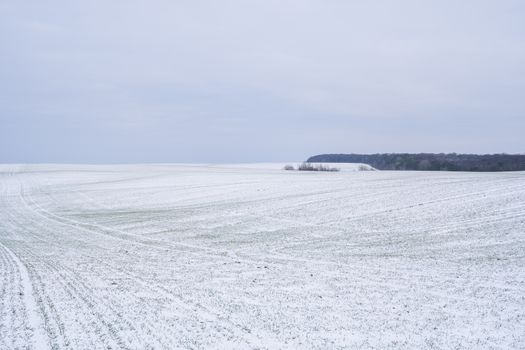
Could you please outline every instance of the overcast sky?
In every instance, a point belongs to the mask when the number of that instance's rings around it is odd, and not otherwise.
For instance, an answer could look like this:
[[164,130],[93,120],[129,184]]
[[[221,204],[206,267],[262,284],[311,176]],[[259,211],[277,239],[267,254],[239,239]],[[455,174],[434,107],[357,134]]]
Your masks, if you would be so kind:
[[1,0],[0,5],[0,162],[240,162],[301,160],[318,153],[420,152],[525,153],[525,0],[353,1],[347,0],[175,1],[139,0],[41,1]]

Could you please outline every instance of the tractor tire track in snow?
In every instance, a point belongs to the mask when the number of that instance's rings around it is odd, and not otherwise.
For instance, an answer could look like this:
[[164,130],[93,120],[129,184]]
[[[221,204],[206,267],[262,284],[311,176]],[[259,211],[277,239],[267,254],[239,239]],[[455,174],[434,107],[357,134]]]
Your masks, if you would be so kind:
[[[117,314],[110,304],[104,306],[105,314],[96,310],[105,302],[89,294],[89,289],[81,280],[68,272],[69,268],[65,266],[55,266],[43,260],[38,264],[43,273],[48,276],[56,275],[54,286],[60,285],[69,299],[74,300],[75,309],[80,310],[86,308],[92,311],[82,312],[88,316],[93,315],[95,321],[90,324],[81,323],[87,330],[105,328],[107,333],[115,342],[107,344],[105,337],[99,339],[99,344],[105,344],[110,347],[126,349],[130,348],[117,334],[125,332],[133,336],[140,333],[132,325],[133,321],[122,319],[112,319],[106,320],[110,314]],[[11,230],[21,230],[26,237],[32,237],[32,241],[38,241],[55,246],[60,249],[59,236],[55,233],[70,230],[106,235],[115,231],[109,228],[95,226],[100,229],[96,231],[92,225],[86,226],[79,222],[70,220],[51,214],[39,206],[27,193],[20,183],[20,208],[26,208],[15,213],[11,221],[16,224]],[[244,338],[251,339],[251,342],[258,342],[257,338],[243,331],[243,327],[221,316],[219,311],[213,311],[199,304],[192,305],[187,299],[178,298],[168,290],[160,285],[151,284],[137,275],[112,266],[100,259],[96,259],[101,266],[106,266],[108,272],[112,272],[113,278],[124,275],[147,289],[153,289],[157,295],[175,302],[180,309],[183,316],[196,311],[202,319],[216,323],[220,329],[234,337],[234,333],[241,333],[241,338],[237,335],[238,341],[242,343]],[[46,302],[50,311],[47,320],[52,333],[58,347],[73,345],[77,345],[74,339],[65,339],[64,328],[67,324],[61,319],[54,302],[47,295]],[[119,241],[128,243],[132,242],[165,251],[157,241],[152,242],[146,237],[138,237],[118,230],[117,236],[109,235]],[[135,339],[132,344],[143,344],[139,348],[174,348],[172,343],[166,343],[166,334],[170,334],[168,328],[163,332],[165,339],[158,339],[154,342],[148,342],[143,339]],[[144,324],[144,320],[133,320],[142,324],[142,329],[146,325],[148,335],[155,335],[163,328],[162,324]],[[22,228],[24,223],[32,222],[32,231]],[[197,254],[192,251],[180,250],[180,245],[175,245],[179,252]],[[121,328],[116,330],[112,324],[126,325],[127,329]],[[35,260],[39,258],[26,250],[26,254]],[[85,239],[81,239],[81,244],[90,244]],[[95,343],[90,343],[90,348],[95,348]],[[61,296],[61,301],[65,300],[67,296]],[[148,304],[141,307],[147,309]],[[83,288],[86,292],[78,291]],[[77,318],[74,322],[81,322]],[[212,251],[206,248],[205,252]],[[46,220],[47,224],[40,220]],[[136,242],[134,238],[140,238]]]
[[[12,251],[4,245],[0,243],[0,249],[2,252],[2,260],[6,262],[8,274],[15,278],[11,278],[11,285],[7,287],[11,289],[11,295],[8,299],[5,294],[5,287],[2,285],[3,303],[8,303],[2,307],[2,316],[7,318],[1,323],[12,329],[7,332],[16,334],[9,336],[1,337],[5,339],[12,338],[13,343],[9,345],[17,344],[34,349],[50,349],[47,335],[43,327],[43,323],[40,312],[34,297],[32,283],[29,277],[28,271],[24,265]],[[16,340],[17,337],[22,335],[24,338],[20,340]],[[18,286],[14,287],[13,284],[18,279]],[[22,328],[21,332],[17,332],[17,328]],[[19,305],[17,309],[9,309]]]

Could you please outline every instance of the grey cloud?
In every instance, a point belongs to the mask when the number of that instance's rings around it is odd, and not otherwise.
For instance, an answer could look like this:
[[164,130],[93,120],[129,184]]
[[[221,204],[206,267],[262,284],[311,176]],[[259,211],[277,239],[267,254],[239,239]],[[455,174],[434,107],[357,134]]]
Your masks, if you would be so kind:
[[302,159],[314,152],[454,151],[459,152],[525,152],[525,143],[520,131],[525,129],[523,93],[525,89],[524,4],[520,1],[331,1],[109,1],[71,2],[61,0],[20,2],[7,0],[0,5],[0,162],[30,162],[239,161],[258,161]]

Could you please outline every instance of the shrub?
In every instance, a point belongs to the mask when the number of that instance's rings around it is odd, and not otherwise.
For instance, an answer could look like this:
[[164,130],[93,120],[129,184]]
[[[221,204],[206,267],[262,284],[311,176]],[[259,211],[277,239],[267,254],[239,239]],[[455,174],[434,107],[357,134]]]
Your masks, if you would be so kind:
[[295,170],[294,166],[290,165],[285,165],[283,169],[286,170]]
[[367,165],[359,165],[358,167],[358,171],[371,171],[375,170],[375,169]]
[[303,163],[299,165],[297,169],[301,171],[317,171],[317,169],[310,163],[303,162]]
[[298,166],[297,170],[304,171],[319,171],[336,172],[341,170],[338,168],[330,167],[326,165],[320,164],[315,165],[307,162],[303,162],[302,164]]

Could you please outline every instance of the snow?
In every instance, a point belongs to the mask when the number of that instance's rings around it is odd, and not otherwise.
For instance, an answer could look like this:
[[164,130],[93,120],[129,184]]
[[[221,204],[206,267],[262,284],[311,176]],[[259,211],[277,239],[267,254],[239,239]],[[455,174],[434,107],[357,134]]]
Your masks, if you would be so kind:
[[358,348],[369,349],[525,349],[525,173],[476,173],[359,171],[355,164],[341,166],[346,170],[337,173],[282,171],[283,163],[258,164],[48,165],[0,165],[0,349],[149,349],[297,349]]

